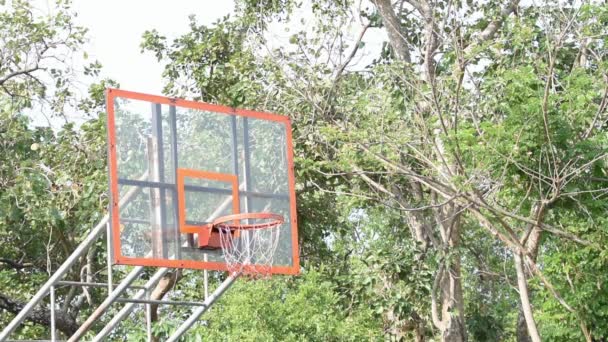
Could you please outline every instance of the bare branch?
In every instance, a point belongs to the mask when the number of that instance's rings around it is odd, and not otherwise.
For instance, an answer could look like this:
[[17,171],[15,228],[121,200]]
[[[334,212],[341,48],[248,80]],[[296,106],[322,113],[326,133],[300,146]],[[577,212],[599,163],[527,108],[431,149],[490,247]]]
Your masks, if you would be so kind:
[[363,27],[359,35],[351,52],[346,59],[341,65],[337,71],[336,74],[335,78],[336,80],[340,78],[346,67],[349,65],[356,54],[361,44],[363,38],[367,30],[371,25],[371,21],[365,25]]
[[[55,310],[56,328],[68,336],[71,336],[78,328],[78,324],[65,310]],[[36,308],[27,317],[26,319],[35,323],[50,327],[51,323],[50,318],[50,310],[45,308]],[[0,308],[15,314],[19,313],[25,305],[24,303],[14,299],[4,294],[0,293]]]
[[20,270],[26,268],[31,268],[36,266],[32,263],[23,263],[16,261],[4,258],[0,258],[0,263],[2,263],[14,269]]
[[465,56],[473,57],[475,56],[469,56],[473,49],[479,45],[493,38],[498,31],[502,26],[507,16],[508,16],[516,10],[520,0],[512,0],[506,7],[502,9],[499,16],[488,24],[485,29],[481,32],[475,42],[465,47]]
[[38,65],[35,66],[27,69],[17,70],[8,74],[2,78],[0,78],[0,86],[4,85],[4,83],[15,77],[19,76],[20,75],[28,75],[31,73],[40,69]]

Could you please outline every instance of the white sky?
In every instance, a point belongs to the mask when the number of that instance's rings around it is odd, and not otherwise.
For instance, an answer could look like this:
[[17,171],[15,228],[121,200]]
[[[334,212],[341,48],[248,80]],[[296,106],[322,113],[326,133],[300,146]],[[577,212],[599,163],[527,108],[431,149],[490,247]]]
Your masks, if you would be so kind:
[[102,75],[118,81],[122,88],[147,93],[160,94],[162,89],[162,66],[151,53],[142,54],[139,47],[142,40],[142,34],[147,30],[156,29],[162,34],[171,39],[188,32],[188,16],[192,14],[196,15],[199,24],[210,24],[220,18],[232,12],[234,4],[232,0],[217,0],[213,1],[181,0],[164,1],[158,0],[106,0],[102,1],[80,0],[74,0],[72,9],[78,13],[77,23],[89,29],[89,42],[87,50],[90,61],[99,60],[103,66]]
[[[155,29],[171,41],[181,35],[189,32],[189,15],[195,14],[198,24],[209,25],[232,12],[234,8],[234,0],[174,0],[170,1],[152,0],[107,0],[103,1],[81,0],[72,0],[72,11],[77,13],[76,23],[88,29],[88,42],[84,49],[88,55],[88,60],[83,60],[80,54],[75,55],[72,62],[77,74],[83,70],[83,66],[98,59],[102,66],[100,77],[113,79],[119,83],[122,89],[153,94],[161,94],[163,85],[162,73],[163,69],[162,63],[158,62],[152,52],[141,53],[140,45],[144,31]],[[377,55],[385,38],[384,30],[370,29],[365,36],[366,47],[359,50],[358,56],[351,67],[360,68],[370,63]],[[313,22],[310,18],[310,6],[305,6],[294,16],[306,19],[305,27],[286,26],[292,30],[285,31],[285,24],[279,24],[272,28],[268,38],[276,45],[287,44],[289,37],[299,29],[310,30]],[[65,122],[62,118],[47,117],[45,108],[34,108],[27,113],[33,120],[32,124],[45,126],[50,124],[58,129]],[[33,0],[42,14],[52,12],[55,0]],[[79,123],[85,120],[77,110],[66,110],[65,117],[70,121]],[[83,97],[86,95],[90,80],[83,80],[78,87]],[[353,40],[359,33],[361,28],[359,23],[350,28]],[[299,24],[299,19],[293,21]]]

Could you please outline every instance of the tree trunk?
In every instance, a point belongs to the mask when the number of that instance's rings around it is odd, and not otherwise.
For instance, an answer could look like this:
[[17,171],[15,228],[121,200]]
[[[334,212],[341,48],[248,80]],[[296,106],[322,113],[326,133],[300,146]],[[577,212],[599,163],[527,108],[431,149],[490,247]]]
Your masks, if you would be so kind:
[[[527,331],[530,337],[533,342],[540,342],[541,340],[533,317],[532,308],[530,303],[528,290],[527,285],[527,278],[524,269],[524,263],[522,255],[518,253],[514,254],[515,265],[517,273],[517,280],[521,304],[521,309],[522,309],[525,320]],[[519,336],[521,332],[518,330],[517,335]]]
[[[451,269],[446,279],[445,286],[447,287],[443,289],[443,316],[445,320],[445,324],[441,335],[442,341],[449,342],[461,342],[467,340],[465,325],[461,281],[459,277],[460,273],[460,259],[452,263]],[[458,277],[457,277],[453,274],[458,274]]]
[[[73,335],[77,330],[79,326],[77,322],[65,311],[58,308],[55,311],[55,318],[56,328],[64,334],[64,335],[69,336]],[[51,325],[51,314],[50,309],[40,307],[35,309],[28,315],[26,319],[35,323],[50,327]],[[22,310],[25,305],[25,303],[18,301],[0,293],[0,308],[17,315]]]
[[[530,294],[527,288],[527,282],[528,276],[525,271],[523,261],[515,252],[515,265],[517,274],[520,299],[520,303],[516,331],[517,342],[530,342],[534,340],[532,335],[534,332],[530,333],[528,326],[532,324],[534,329],[538,335],[537,327],[534,321],[529,298]],[[535,226],[528,225],[519,241],[524,245],[531,260],[536,262],[542,231],[542,230]],[[543,219],[546,206],[538,205],[532,208],[532,213],[539,222]],[[525,286],[525,293],[522,294],[520,281],[523,281]],[[525,310],[529,310],[529,316],[532,322],[528,323]],[[527,305],[523,305],[524,301],[527,301]],[[529,231],[529,236],[524,235]]]
[[[182,277],[182,271],[177,269],[174,273],[169,272],[163,277],[161,279],[151,294],[150,298],[153,300],[162,300],[165,295],[171,290]],[[158,312],[158,304],[151,304],[151,322],[157,322],[159,317]],[[153,342],[157,342],[161,339],[155,335],[151,338]]]
[[415,342],[424,342],[427,340],[425,339],[424,326],[421,324],[416,328],[415,333]]
[[400,21],[395,12],[392,4],[390,0],[373,0],[382,18],[384,26],[385,27],[389,37],[389,42],[396,57],[403,62],[410,63],[410,55],[408,45],[406,41],[405,36],[402,30]]
[[523,311],[523,310],[520,304],[519,309],[519,310],[516,329],[516,336],[517,342],[532,342],[532,339],[531,339],[526,326],[526,322]]
[[[467,341],[464,314],[464,302],[461,278],[461,261],[458,251],[461,225],[459,217],[462,208],[452,204],[446,204],[434,211],[432,217],[441,234],[441,242],[437,241],[434,247],[442,252],[447,258],[445,265],[441,267],[432,295],[433,307],[433,323],[441,330],[442,341],[455,342]],[[388,34],[389,42],[397,60],[410,64],[411,60],[409,43],[406,39],[400,18],[401,13],[396,13],[391,0],[373,0]],[[414,7],[424,19],[426,81],[431,88],[435,88],[435,68],[433,56],[439,45],[431,3],[427,1],[409,1],[410,5]],[[433,239],[432,233],[424,228],[424,218],[415,216],[423,213],[413,212],[408,218],[414,237],[426,247],[429,240]],[[444,148],[440,136],[436,136],[438,146],[436,157],[442,167],[447,169],[444,175],[456,175],[455,170],[448,170],[452,167],[445,164],[450,159]],[[438,304],[435,297],[435,289],[441,296],[441,310],[437,309]],[[432,203],[437,204],[437,193],[432,193]],[[439,310],[442,314],[439,319]]]
[[[437,276],[434,283],[431,295],[432,305],[432,316],[434,325],[438,328],[441,334],[441,341],[450,342],[460,342],[467,341],[467,337],[464,313],[464,302],[461,277],[461,262],[460,255],[457,248],[460,243],[460,230],[461,226],[460,217],[461,208],[453,204],[449,204],[441,208],[435,209],[435,217],[440,230],[443,243],[443,253],[446,259],[440,266]],[[439,311],[436,293],[438,292],[441,296],[441,309]],[[435,204],[436,199],[432,200]]]
[[[464,312],[464,302],[461,277],[461,264],[460,255],[454,248],[459,245],[460,223],[457,218],[452,226],[452,231],[448,242],[451,248],[451,253],[448,270],[443,278],[441,286],[442,300],[442,317],[443,323],[441,335],[442,341],[449,342],[462,342],[467,340]],[[456,210],[450,210],[453,214]]]

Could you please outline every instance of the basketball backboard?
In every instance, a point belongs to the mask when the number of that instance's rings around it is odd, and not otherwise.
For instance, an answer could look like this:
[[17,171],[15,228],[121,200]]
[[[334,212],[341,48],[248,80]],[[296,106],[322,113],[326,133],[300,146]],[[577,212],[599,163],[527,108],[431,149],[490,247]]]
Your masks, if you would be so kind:
[[[118,264],[217,270],[228,270],[216,233],[211,230],[210,222],[221,216],[234,214],[268,212],[281,215],[284,219],[270,274],[298,274],[299,266],[293,152],[290,120],[284,116],[107,88],[106,94],[107,103],[108,127],[111,225],[114,262]],[[129,196],[129,202],[120,200]]]

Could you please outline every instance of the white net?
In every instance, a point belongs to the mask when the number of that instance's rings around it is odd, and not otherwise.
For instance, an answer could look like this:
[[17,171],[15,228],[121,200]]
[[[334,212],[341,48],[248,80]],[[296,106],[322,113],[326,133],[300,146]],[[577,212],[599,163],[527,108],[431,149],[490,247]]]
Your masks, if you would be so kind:
[[268,225],[262,228],[250,229],[244,229],[245,225],[222,223],[216,225],[215,228],[219,231],[220,237],[220,243],[229,272],[234,273],[238,273],[254,277],[262,277],[270,275],[276,249],[278,245],[281,227],[281,222],[277,222],[276,224]]

